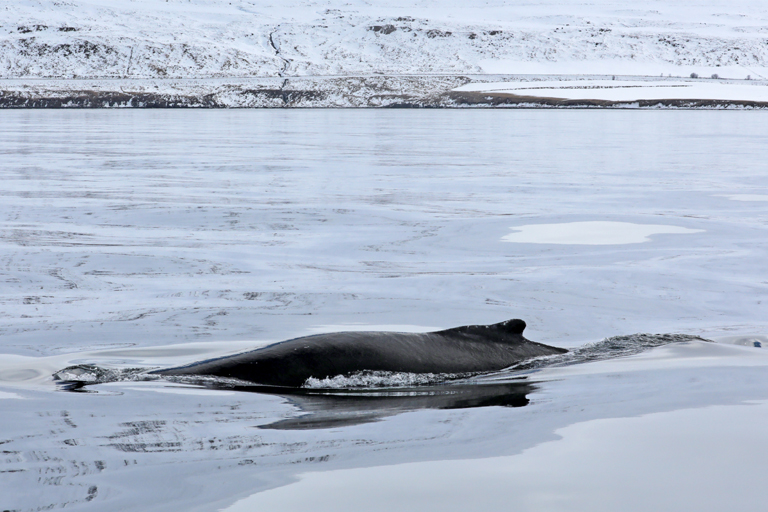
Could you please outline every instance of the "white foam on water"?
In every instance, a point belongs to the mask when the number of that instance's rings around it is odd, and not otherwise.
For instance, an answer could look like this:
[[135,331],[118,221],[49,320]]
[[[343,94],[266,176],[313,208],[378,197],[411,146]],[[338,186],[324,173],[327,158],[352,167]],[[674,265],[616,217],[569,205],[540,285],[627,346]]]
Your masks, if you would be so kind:
[[458,376],[453,374],[418,373],[396,372],[367,371],[357,372],[348,376],[341,375],[320,379],[310,377],[302,387],[312,389],[336,389],[359,388],[395,387],[418,386],[439,383]]
[[641,243],[650,241],[650,236],[660,234],[687,234],[703,232],[705,230],[666,225],[640,224],[624,222],[606,221],[584,221],[552,224],[536,224],[513,227],[515,232],[502,237],[502,241],[517,243],[583,245],[612,245]]

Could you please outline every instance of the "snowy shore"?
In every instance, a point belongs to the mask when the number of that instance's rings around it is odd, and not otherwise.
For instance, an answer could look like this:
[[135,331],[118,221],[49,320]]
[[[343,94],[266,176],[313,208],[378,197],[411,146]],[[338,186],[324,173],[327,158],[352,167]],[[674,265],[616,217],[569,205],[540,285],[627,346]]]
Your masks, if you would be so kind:
[[318,77],[231,79],[159,79],[7,80],[0,84],[0,108],[350,108],[384,107],[393,108],[462,108],[466,107],[559,108],[764,108],[768,107],[768,82],[763,81],[628,77],[524,76],[510,75],[429,76]]
[[[163,3],[147,0],[21,0],[0,10],[0,107],[408,107],[505,106],[621,106],[604,98],[562,98],[565,104],[525,94],[523,99],[500,95],[484,96],[454,89],[473,82],[508,81],[604,79],[670,81],[695,74],[710,80],[714,74],[727,83],[749,82],[751,93],[764,86],[768,73],[767,7],[750,1],[650,2],[635,10],[616,0],[585,4],[576,0],[543,1],[528,5],[474,1],[386,3],[291,0],[277,4],[253,0],[171,0]],[[715,98],[695,87],[693,97],[633,97],[639,106],[702,107],[764,107],[763,92],[743,100],[740,94]]]

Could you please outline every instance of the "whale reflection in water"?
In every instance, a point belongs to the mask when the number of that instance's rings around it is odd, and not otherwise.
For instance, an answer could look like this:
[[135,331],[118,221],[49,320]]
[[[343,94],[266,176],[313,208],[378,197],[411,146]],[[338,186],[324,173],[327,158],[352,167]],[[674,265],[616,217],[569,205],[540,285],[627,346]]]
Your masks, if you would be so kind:
[[394,415],[425,409],[460,409],[495,406],[520,407],[528,405],[527,395],[537,388],[523,379],[511,382],[479,384],[475,383],[448,383],[437,385],[399,388],[359,389],[298,389],[288,391],[284,388],[276,387],[254,386],[236,387],[237,390],[270,394],[283,397],[304,414],[258,426],[262,429],[293,430],[320,429],[369,423]]

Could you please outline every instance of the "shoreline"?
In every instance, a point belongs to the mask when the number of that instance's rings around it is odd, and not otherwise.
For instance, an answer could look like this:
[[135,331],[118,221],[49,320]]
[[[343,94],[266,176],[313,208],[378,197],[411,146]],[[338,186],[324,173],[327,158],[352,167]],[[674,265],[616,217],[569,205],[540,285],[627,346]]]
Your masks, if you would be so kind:
[[[446,108],[504,108],[535,109],[539,108],[680,109],[718,110],[723,109],[768,109],[768,102],[759,94],[756,99],[689,97],[629,97],[625,99],[601,98],[597,91],[594,98],[554,97],[550,94],[536,95],[534,88],[522,88],[521,83],[537,82],[560,83],[593,80],[616,80],[616,76],[584,75],[368,75],[370,76],[290,77],[151,79],[115,79],[93,78],[63,79],[0,79],[0,109],[125,108]],[[763,88],[763,81],[693,79],[635,76],[620,78],[615,84],[626,82],[648,84],[647,90],[686,80],[689,84],[716,83],[744,90],[748,87]],[[485,84],[510,84],[505,90],[482,90]]]

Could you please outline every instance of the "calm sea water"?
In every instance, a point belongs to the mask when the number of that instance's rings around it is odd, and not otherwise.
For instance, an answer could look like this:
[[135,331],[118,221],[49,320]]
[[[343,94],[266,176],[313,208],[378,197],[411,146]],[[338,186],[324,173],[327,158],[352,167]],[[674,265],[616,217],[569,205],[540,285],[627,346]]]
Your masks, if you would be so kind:
[[[532,338],[569,345],[627,332],[705,332],[765,326],[763,259],[768,208],[768,128],[758,112],[509,111],[95,111],[5,111],[0,122],[2,283],[0,329],[4,349],[19,354],[46,354],[105,342],[156,345],[195,341],[275,340],[346,324],[435,327],[525,318]],[[603,245],[510,243],[501,240],[520,226],[593,221],[659,225],[702,231],[692,234],[658,234],[646,243]]]
[[[366,499],[347,490],[373,487],[386,494],[407,484],[384,467],[402,463],[421,496],[405,503],[468,507],[471,496],[487,495],[486,509],[502,505],[504,481],[469,482],[465,494],[441,494],[469,470],[497,474],[501,463],[512,479],[531,462],[518,454],[565,437],[583,449],[599,429],[661,432],[717,422],[724,415],[764,418],[767,406],[745,412],[733,409],[744,400],[766,400],[763,353],[749,343],[768,334],[765,267],[768,220],[768,124],[759,112],[673,111],[246,111],[78,111],[6,111],[0,114],[0,399],[3,410],[0,508],[23,510],[65,506],[85,510],[126,509],[243,510],[296,497],[323,495],[328,508],[353,509]],[[597,363],[596,370],[550,370],[507,392],[527,397],[528,406],[456,408],[457,403],[422,398],[413,389],[386,400],[339,401],[337,397],[263,395],[150,382],[117,382],[93,387],[91,393],[56,392],[50,374],[74,363],[123,368],[178,364],[306,334],[347,329],[416,331],[495,322],[516,317],[526,320],[529,339],[571,348],[612,336],[643,332],[727,336],[751,346],[688,344],[667,346],[620,361]],[[735,485],[747,484],[759,462],[740,460]],[[610,419],[664,413],[659,422],[615,424]],[[724,424],[701,443],[736,435],[737,425]],[[694,469],[647,459],[642,474],[661,468]],[[691,416],[678,411],[706,406],[726,408]],[[560,460],[557,443],[537,461]],[[543,510],[532,494],[519,509]],[[596,488],[596,492],[617,486],[606,476]],[[577,425],[607,420],[586,433]],[[402,508],[401,499],[373,501]],[[715,495],[702,503],[723,504]],[[340,493],[356,499],[333,501]]]

